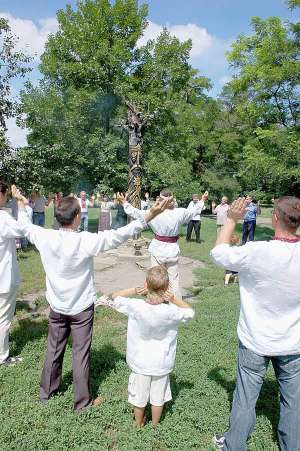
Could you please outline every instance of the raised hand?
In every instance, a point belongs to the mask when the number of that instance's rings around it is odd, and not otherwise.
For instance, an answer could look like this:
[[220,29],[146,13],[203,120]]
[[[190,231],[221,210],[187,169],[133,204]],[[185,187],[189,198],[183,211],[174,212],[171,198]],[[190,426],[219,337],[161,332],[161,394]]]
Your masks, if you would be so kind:
[[203,201],[206,201],[208,199],[208,195],[209,195],[208,191],[204,191],[206,192],[201,196],[203,197],[201,197]]
[[246,212],[247,203],[245,198],[239,198],[233,202],[230,207],[227,214],[227,217],[235,221],[236,222],[243,218]]
[[121,203],[119,204],[124,204],[127,200],[126,195],[125,197],[124,193],[117,192],[119,193],[116,194],[116,198],[117,202]]
[[23,195],[22,195],[20,190],[14,185],[11,186],[11,191],[12,197],[19,201],[24,201],[25,199]]
[[163,198],[165,199],[159,198],[145,215],[145,222],[149,222],[164,211],[169,208],[171,208],[174,202],[173,196],[169,196],[171,197]]

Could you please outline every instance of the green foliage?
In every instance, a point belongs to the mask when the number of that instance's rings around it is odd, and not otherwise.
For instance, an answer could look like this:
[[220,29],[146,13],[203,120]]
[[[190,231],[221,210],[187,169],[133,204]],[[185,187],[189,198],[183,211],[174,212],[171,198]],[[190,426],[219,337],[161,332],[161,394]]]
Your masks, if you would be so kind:
[[139,48],[138,43],[147,23],[147,7],[134,0],[81,0],[76,10],[69,6],[58,12],[59,32],[50,36],[42,59],[41,68],[44,77],[38,87],[27,86],[22,95],[22,106],[26,115],[23,123],[30,130],[27,148],[4,158],[2,171],[25,187],[37,183],[47,190],[74,190],[80,181],[107,193],[126,189],[128,168],[128,107],[133,107],[137,118],[143,121],[143,188],[155,194],[164,185],[172,186],[180,202],[186,201],[192,192],[207,189],[216,200],[226,193],[231,199],[242,192],[254,191],[267,198],[288,193],[299,193],[299,64],[300,31],[298,23],[283,23],[279,18],[271,17],[265,20],[256,17],[252,19],[253,34],[249,36],[240,35],[234,43],[228,57],[235,74],[231,82],[226,85],[219,99],[215,100],[204,93],[210,88],[210,81],[191,67],[189,60],[191,41],[181,42],[164,29],[158,38]]
[[5,120],[17,114],[17,105],[11,98],[11,80],[17,77],[24,77],[29,70],[28,63],[30,62],[30,58],[15,49],[17,39],[12,33],[7,20],[1,17],[0,18],[0,126],[2,130],[5,130]]
[[271,17],[265,20],[255,17],[251,21],[255,33],[251,36],[240,36],[232,46],[232,50],[227,57],[229,61],[238,72],[230,84],[235,94],[247,94],[246,101],[238,105],[240,112],[256,119],[258,125],[277,123],[285,127],[299,124],[300,115],[299,106],[299,93],[298,88],[300,80],[300,50],[299,43],[293,28],[290,24],[283,24],[278,17]]
[[[189,142],[187,130],[181,125],[180,114],[188,105],[199,101],[203,96],[203,91],[209,88],[209,81],[204,77],[199,77],[196,71],[189,64],[190,41],[183,43],[164,30],[156,41],[149,41],[146,46],[139,48],[137,43],[146,25],[147,8],[132,0],[115,1],[80,1],[76,11],[69,6],[63,11],[58,12],[59,31],[49,38],[40,68],[45,77],[37,88],[28,85],[22,96],[23,109],[26,113],[25,125],[31,130],[28,139],[31,155],[36,155],[32,165],[38,166],[37,174],[44,162],[45,170],[49,175],[57,169],[56,161],[61,160],[60,176],[53,174],[53,184],[61,183],[61,189],[67,186],[72,187],[77,179],[88,178],[88,182],[107,192],[126,188],[128,168],[128,135],[126,129],[128,104],[133,105],[138,115],[143,117],[147,126],[143,131],[145,144],[144,149],[144,162],[150,154],[166,153],[175,162],[187,158],[190,163],[194,154],[193,146]],[[176,170],[177,181],[172,183],[176,187],[182,183]],[[45,186],[49,186],[48,179],[41,175]],[[148,179],[146,188],[151,189],[152,180]],[[38,151],[44,148],[44,154]]]
[[288,5],[290,9],[294,9],[295,8],[300,7],[300,0],[286,0]]
[[275,127],[271,129],[266,130],[256,129],[256,137],[250,141],[245,147],[245,159],[243,167],[240,170],[240,175],[246,185],[251,189],[259,189],[266,192],[273,193],[273,197],[279,196],[283,193],[294,195],[300,193],[300,145],[299,134],[295,131],[291,130],[288,132]]

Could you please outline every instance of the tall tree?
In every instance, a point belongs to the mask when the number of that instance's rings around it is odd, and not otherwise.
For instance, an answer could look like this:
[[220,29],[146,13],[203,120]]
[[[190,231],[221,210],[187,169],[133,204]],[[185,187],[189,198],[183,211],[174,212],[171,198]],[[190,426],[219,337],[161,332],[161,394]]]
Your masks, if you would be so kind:
[[63,93],[70,89],[97,92],[99,96],[112,97],[119,105],[118,123],[108,116],[105,130],[109,134],[117,124],[126,128],[128,133],[130,165],[129,178],[129,189],[132,202],[139,207],[141,186],[141,149],[147,128],[154,123],[165,123],[174,116],[174,110],[179,101],[186,101],[187,92],[193,92],[189,95],[201,95],[202,91],[209,86],[207,79],[198,76],[188,63],[191,42],[182,43],[164,30],[157,40],[149,42],[145,47],[139,48],[137,44],[147,23],[146,19],[147,9],[145,5],[139,5],[137,0],[117,0],[113,2],[106,0],[78,1],[76,12],[69,6],[63,11],[58,12],[59,31],[49,38],[42,60],[41,69],[47,83],[54,85],[57,90]]
[[6,120],[14,116],[18,113],[18,104],[12,99],[11,92],[11,82],[16,77],[24,77],[29,70],[28,63],[30,62],[30,58],[15,49],[16,45],[17,39],[12,33],[8,23],[6,19],[0,17],[0,176],[4,169],[2,168],[4,160],[10,152],[9,144],[5,136],[6,128]]
[[252,120],[261,126],[276,123],[284,127],[299,125],[300,117],[299,85],[300,81],[300,53],[299,38],[293,24],[283,24],[278,17],[271,17],[265,20],[255,17],[251,21],[255,33],[251,36],[241,35],[232,46],[232,50],[228,56],[229,61],[236,71],[236,75],[230,83],[231,87],[235,94],[245,97],[238,107],[241,113]]

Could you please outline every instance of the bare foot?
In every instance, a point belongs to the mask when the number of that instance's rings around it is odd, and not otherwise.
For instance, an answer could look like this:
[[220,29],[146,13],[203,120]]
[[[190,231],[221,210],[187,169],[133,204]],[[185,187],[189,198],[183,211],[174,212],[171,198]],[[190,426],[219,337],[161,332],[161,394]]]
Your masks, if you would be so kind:
[[103,402],[104,398],[101,396],[99,396],[92,401],[92,406],[98,406]]

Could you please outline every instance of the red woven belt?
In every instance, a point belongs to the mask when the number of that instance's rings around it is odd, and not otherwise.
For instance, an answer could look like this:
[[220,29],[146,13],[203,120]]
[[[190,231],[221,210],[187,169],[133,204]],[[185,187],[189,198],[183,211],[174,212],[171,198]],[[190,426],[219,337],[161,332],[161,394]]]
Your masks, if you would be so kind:
[[170,236],[172,237],[165,236],[155,235],[155,239],[162,242],[169,243],[175,243],[179,240],[179,236]]

